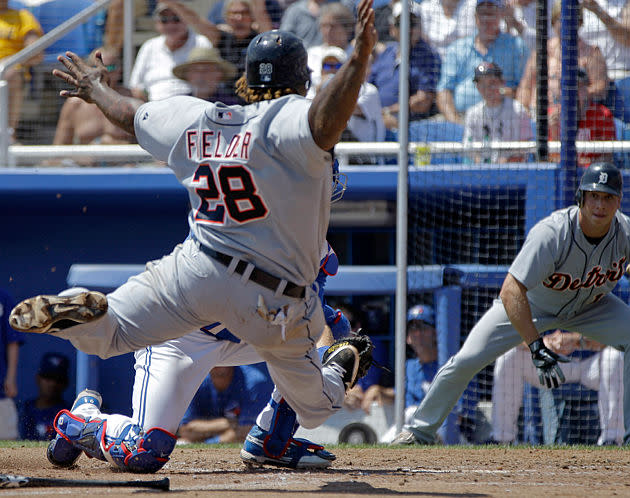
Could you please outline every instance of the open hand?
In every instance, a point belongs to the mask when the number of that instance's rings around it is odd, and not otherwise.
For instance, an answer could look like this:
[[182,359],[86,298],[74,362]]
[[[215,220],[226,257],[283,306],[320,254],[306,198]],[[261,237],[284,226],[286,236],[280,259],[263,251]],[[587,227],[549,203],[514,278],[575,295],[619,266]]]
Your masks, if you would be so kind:
[[357,7],[357,21],[355,31],[356,35],[355,40],[355,49],[361,55],[369,56],[372,52],[378,38],[377,32],[374,26],[375,14],[373,8],[372,9],[373,0],[361,0]]
[[58,60],[66,67],[67,71],[53,70],[53,75],[61,79],[70,85],[74,87],[74,90],[62,90],[59,96],[66,97],[78,97],[89,103],[94,103],[93,94],[96,87],[107,81],[107,69],[102,60],[102,56],[100,52],[96,52],[94,66],[88,64],[76,54],[72,52],[66,52],[65,57],[59,55]]

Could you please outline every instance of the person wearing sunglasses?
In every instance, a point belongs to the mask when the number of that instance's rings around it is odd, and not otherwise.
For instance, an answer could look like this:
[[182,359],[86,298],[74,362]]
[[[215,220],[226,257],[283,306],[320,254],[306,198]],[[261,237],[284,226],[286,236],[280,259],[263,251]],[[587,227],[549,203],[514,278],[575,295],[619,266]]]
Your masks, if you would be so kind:
[[[385,126],[383,122],[380,101],[377,88],[370,83],[364,81],[360,88],[357,104],[345,130],[342,135],[342,141],[376,142],[385,140]],[[321,81],[314,89],[313,96],[326,86],[332,77],[336,74],[348,57],[345,51],[339,47],[331,46],[322,51],[321,76]],[[374,162],[371,157],[352,157],[352,162],[369,163]]]
[[166,2],[158,2],[154,10],[153,17],[155,24],[155,28],[159,36],[149,39],[142,44],[138,52],[130,77],[129,83],[133,96],[146,101],[160,100],[178,95],[189,95],[192,87],[185,81],[173,75],[172,69],[179,64],[185,63],[194,48],[203,47],[208,48],[212,46],[211,42],[203,35],[195,33]]
[[237,100],[240,104],[245,102],[236,97],[235,82],[245,71],[245,54],[250,41],[259,33],[272,29],[272,23],[265,6],[264,0],[225,0],[223,11],[225,24],[218,25],[198,15],[192,8],[177,0],[164,0],[163,4],[196,32],[203,35],[219,50],[221,58],[235,66],[237,70],[226,84],[230,91],[230,97]]

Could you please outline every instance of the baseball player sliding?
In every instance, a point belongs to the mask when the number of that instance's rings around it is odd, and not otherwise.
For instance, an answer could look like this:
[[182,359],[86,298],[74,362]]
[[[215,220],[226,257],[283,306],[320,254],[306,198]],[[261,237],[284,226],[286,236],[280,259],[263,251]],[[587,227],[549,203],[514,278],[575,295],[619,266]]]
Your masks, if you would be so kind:
[[[583,174],[576,195],[577,205],[556,211],[536,224],[530,231],[522,248],[510,267],[497,300],[472,329],[460,351],[440,369],[412,420],[390,444],[430,444],[434,442],[436,432],[474,375],[484,367],[524,340],[528,344],[541,386],[556,387],[565,380],[561,364],[570,360],[546,348],[540,333],[557,328],[581,333],[585,336],[625,352],[630,344],[627,326],[630,321],[630,307],[610,293],[623,275],[630,257],[630,218],[619,211],[622,194],[622,175],[612,163],[601,162],[592,164]],[[625,444],[630,441],[630,388],[624,390],[624,406]],[[624,385],[630,386],[630,362],[624,362]]]
[[[86,390],[79,394],[70,411],[62,410],[55,419],[54,425],[57,435],[47,446],[47,459],[56,466],[68,467],[74,464],[83,452],[92,457],[134,472],[156,472],[167,462],[176,440],[175,433],[186,410],[199,386],[209,371],[216,366],[246,365],[262,361],[255,349],[237,338],[218,321],[185,336],[154,346],[147,347],[135,352],[135,378],[132,400],[133,413],[131,417],[118,414],[107,414],[100,411],[102,399],[98,391]],[[250,431],[241,454],[244,462],[298,468],[321,468],[330,466],[335,456],[318,445],[306,440],[292,438],[298,428],[295,413],[275,389],[270,401],[257,418],[257,422]],[[337,274],[338,258],[327,243],[322,252],[321,266],[317,281],[327,323],[329,327],[318,343],[320,354],[332,343],[331,331],[334,337],[340,337],[348,333],[350,324],[341,313],[325,304],[323,294],[327,277]],[[64,291],[62,295],[72,295],[84,289],[75,288]],[[144,452],[147,438],[154,444],[148,452]],[[160,441],[159,456],[151,453]],[[119,451],[123,444],[129,451]],[[93,442],[103,440],[103,445]]]
[[[189,214],[190,238],[107,296],[91,291],[72,296],[35,296],[15,306],[9,321],[17,331],[51,333],[71,341],[79,350],[105,358],[175,339],[217,321],[254,348],[267,365],[278,391],[297,414],[297,421],[307,429],[318,426],[342,406],[345,393],[367,369],[371,360],[371,341],[345,340],[332,345],[321,362],[314,346],[326,324],[315,282],[320,267],[320,249],[325,241],[329,221],[332,178],[330,150],[335,146],[353,111],[376,39],[372,0],[361,0],[357,7],[356,43],[352,55],[322,92],[312,102],[305,98],[310,79],[305,48],[299,39],[288,32],[272,31],[255,36],[247,49],[246,74],[238,82],[237,91],[250,105],[228,106],[183,96],[146,103],[115,93],[104,81],[106,69],[99,57],[96,67],[89,67],[73,52],[59,58],[67,70],[53,73],[75,88],[60,92],[63,97],[75,96],[96,104],[110,121],[136,136],[139,144],[157,159],[165,161],[188,192],[191,208]],[[143,457],[160,458],[169,447],[163,431],[142,439]]]

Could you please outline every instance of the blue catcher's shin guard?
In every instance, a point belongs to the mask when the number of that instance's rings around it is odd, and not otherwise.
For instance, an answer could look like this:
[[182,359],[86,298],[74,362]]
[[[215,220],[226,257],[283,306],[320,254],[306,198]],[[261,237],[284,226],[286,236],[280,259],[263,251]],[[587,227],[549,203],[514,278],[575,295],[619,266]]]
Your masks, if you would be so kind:
[[[58,435],[75,448],[86,453],[90,457],[105,461],[102,451],[100,443],[106,428],[106,422],[98,418],[87,420],[82,417],[64,409],[59,412],[55,418],[53,426]],[[57,462],[53,461],[54,464],[60,464]]]
[[304,439],[298,439],[292,438],[299,426],[296,421],[296,414],[283,398],[276,402],[272,397],[265,410],[270,408],[273,414],[271,418],[269,431],[262,429],[258,424],[254,425],[248,434],[241,452],[241,457],[246,463],[263,465],[267,464],[281,467],[300,468],[324,468],[329,466],[336,457],[321,446]]
[[140,473],[153,473],[158,471],[167,463],[176,443],[176,437],[164,429],[152,428],[145,431],[138,425],[128,424],[117,438],[105,437],[103,447],[104,458],[109,462],[128,471]]

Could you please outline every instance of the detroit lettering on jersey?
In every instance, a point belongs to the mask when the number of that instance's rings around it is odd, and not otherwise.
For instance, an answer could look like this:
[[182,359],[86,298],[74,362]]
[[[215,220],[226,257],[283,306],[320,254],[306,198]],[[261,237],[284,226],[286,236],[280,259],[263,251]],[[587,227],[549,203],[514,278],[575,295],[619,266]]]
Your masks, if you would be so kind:
[[613,262],[611,268],[605,271],[599,266],[595,266],[587,273],[586,278],[582,281],[581,277],[575,277],[567,273],[555,272],[543,281],[543,285],[548,288],[555,291],[576,290],[594,287],[601,287],[608,281],[615,282],[621,279],[625,271],[624,265],[626,261],[626,257],[622,257],[619,261]]
[[221,130],[217,131],[209,129],[205,129],[200,131],[194,130],[188,130],[186,134],[186,147],[188,159],[197,161],[210,158],[235,158],[243,160],[249,160],[249,147],[251,140],[251,132],[236,133],[229,142],[222,135]]

